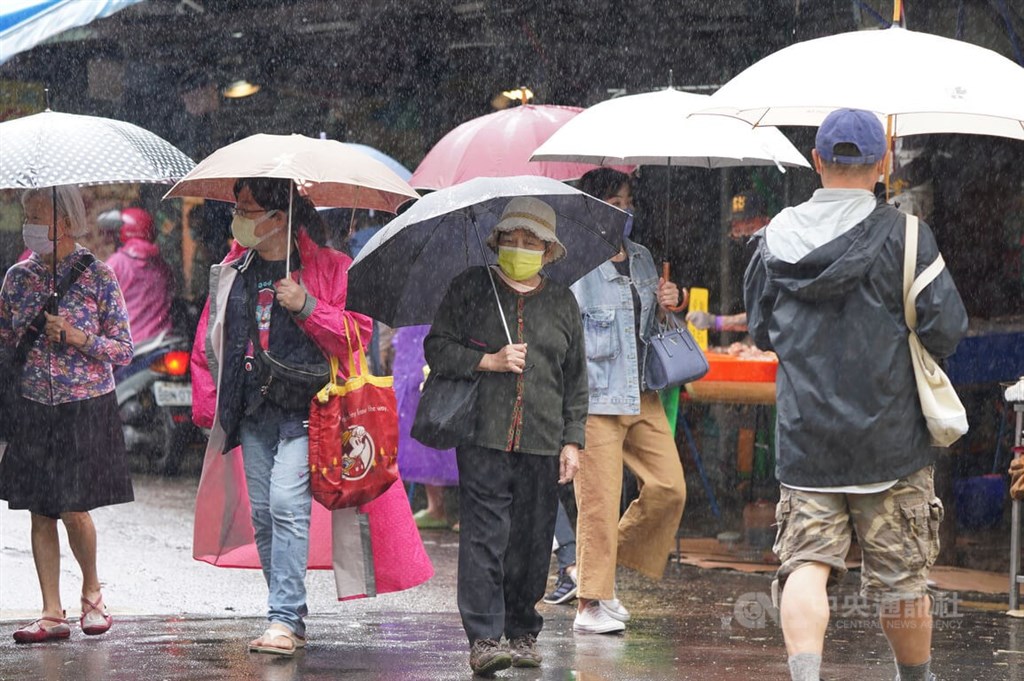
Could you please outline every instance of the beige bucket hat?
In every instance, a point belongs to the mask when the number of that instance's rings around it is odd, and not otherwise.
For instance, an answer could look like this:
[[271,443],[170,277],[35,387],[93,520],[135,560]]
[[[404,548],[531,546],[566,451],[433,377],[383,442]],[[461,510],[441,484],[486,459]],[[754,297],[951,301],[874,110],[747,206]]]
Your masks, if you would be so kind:
[[486,242],[493,251],[497,252],[497,240],[500,233],[523,229],[532,233],[538,238],[552,245],[551,258],[549,262],[554,262],[566,256],[566,249],[556,236],[556,213],[547,203],[539,199],[527,196],[514,198],[507,203],[500,220],[493,229]]

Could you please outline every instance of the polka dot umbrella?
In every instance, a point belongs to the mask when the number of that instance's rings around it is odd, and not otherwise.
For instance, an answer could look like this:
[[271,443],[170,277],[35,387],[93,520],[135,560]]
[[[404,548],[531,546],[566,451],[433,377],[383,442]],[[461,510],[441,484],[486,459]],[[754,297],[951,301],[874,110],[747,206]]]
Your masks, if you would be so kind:
[[[169,184],[183,176],[196,164],[176,147],[154,134],[133,124],[106,118],[47,111],[0,123],[0,188],[19,189],[54,187],[61,185],[87,185],[129,183],[152,183]],[[56,314],[56,294],[55,290],[47,304],[52,313]],[[53,258],[53,284],[55,288],[57,261]],[[55,249],[57,230],[53,228]],[[57,190],[53,191],[55,207]]]
[[191,159],[164,139],[133,124],[106,118],[48,111],[0,123],[0,188],[37,188],[61,185],[87,185],[125,183],[151,183],[170,184],[185,175],[195,164]]

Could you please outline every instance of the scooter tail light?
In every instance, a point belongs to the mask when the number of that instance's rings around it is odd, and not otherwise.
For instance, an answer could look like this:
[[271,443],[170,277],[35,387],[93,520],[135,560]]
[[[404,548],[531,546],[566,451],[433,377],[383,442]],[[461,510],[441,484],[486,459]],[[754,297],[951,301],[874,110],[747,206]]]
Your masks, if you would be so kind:
[[171,376],[183,376],[188,373],[189,369],[190,357],[188,352],[182,351],[172,351],[152,363],[150,367],[154,372],[160,373]]

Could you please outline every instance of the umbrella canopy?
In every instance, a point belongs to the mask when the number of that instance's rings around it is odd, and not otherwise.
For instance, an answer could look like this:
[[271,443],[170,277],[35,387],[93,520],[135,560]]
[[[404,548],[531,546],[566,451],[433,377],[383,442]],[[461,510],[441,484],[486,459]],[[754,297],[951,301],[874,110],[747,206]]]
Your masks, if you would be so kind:
[[197,165],[166,194],[165,198],[192,196],[230,202],[236,201],[233,190],[236,179],[247,177],[267,177],[293,180],[299,192],[304,195],[317,207],[344,207],[382,210],[394,213],[402,203],[419,197],[413,188],[382,163],[346,144],[335,140],[316,139],[296,134],[288,135],[256,134],[218,149]]
[[126,183],[170,183],[186,174],[196,164],[181,151],[155,134],[130,123],[104,118],[48,111],[0,123],[0,188],[36,188],[63,185],[80,185]]
[[85,2],[78,0],[5,0],[0,10],[0,63],[5,62],[17,53],[30,49],[48,38],[71,28],[85,25],[97,18],[106,17],[142,0],[92,0]]
[[[895,27],[882,30],[850,32],[798,43],[765,57],[733,78],[713,95],[705,112],[737,117],[757,126],[793,125],[818,126],[832,110],[845,107],[870,110],[883,119],[892,117],[891,134],[895,137],[934,133],[966,133],[1024,139],[1024,68],[994,52],[969,43]],[[898,70],[899,78],[878,70],[884,64]]]
[[810,167],[808,162],[780,131],[774,128],[752,129],[741,121],[722,117],[687,117],[690,113],[708,107],[709,96],[683,92],[670,88],[654,92],[620,97],[604,101],[585,110],[564,125],[533,153],[532,161],[567,161],[608,165],[618,164],[692,166],[707,168],[748,165],[780,165]]
[[451,280],[469,266],[493,263],[496,257],[483,243],[499,220],[505,206],[513,197],[532,196],[547,202],[556,212],[556,234],[566,248],[566,257],[546,267],[543,273],[567,286],[617,253],[626,217],[626,213],[558,181],[543,177],[518,176],[505,178],[480,178],[429,194],[374,235],[361,251],[349,271],[348,308],[371,316],[393,327],[431,323]]
[[348,142],[347,145],[381,162],[390,169],[403,180],[407,182],[412,178],[412,172],[397,160],[385,153],[373,147],[364,144]]
[[533,175],[562,180],[577,180],[594,166],[575,163],[549,162],[533,163],[530,159],[533,152],[557,130],[581,111],[578,107],[547,105],[521,105],[466,121],[447,134],[429,151],[414,173],[409,183],[416,188],[436,190],[480,177],[501,177]]

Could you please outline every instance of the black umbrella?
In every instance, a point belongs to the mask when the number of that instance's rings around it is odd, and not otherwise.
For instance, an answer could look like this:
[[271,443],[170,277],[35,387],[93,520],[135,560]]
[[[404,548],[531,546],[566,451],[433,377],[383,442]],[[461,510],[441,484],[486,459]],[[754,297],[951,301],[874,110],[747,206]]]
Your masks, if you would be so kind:
[[384,227],[367,242],[349,270],[348,308],[368,315],[392,327],[430,323],[452,279],[468,267],[493,263],[496,257],[482,245],[498,221],[506,204],[515,197],[530,196],[547,202],[557,215],[557,236],[566,248],[566,257],[546,267],[544,274],[568,286],[618,252],[627,213],[558,181],[538,176],[512,177],[478,178],[436,191],[420,199],[407,211]]

